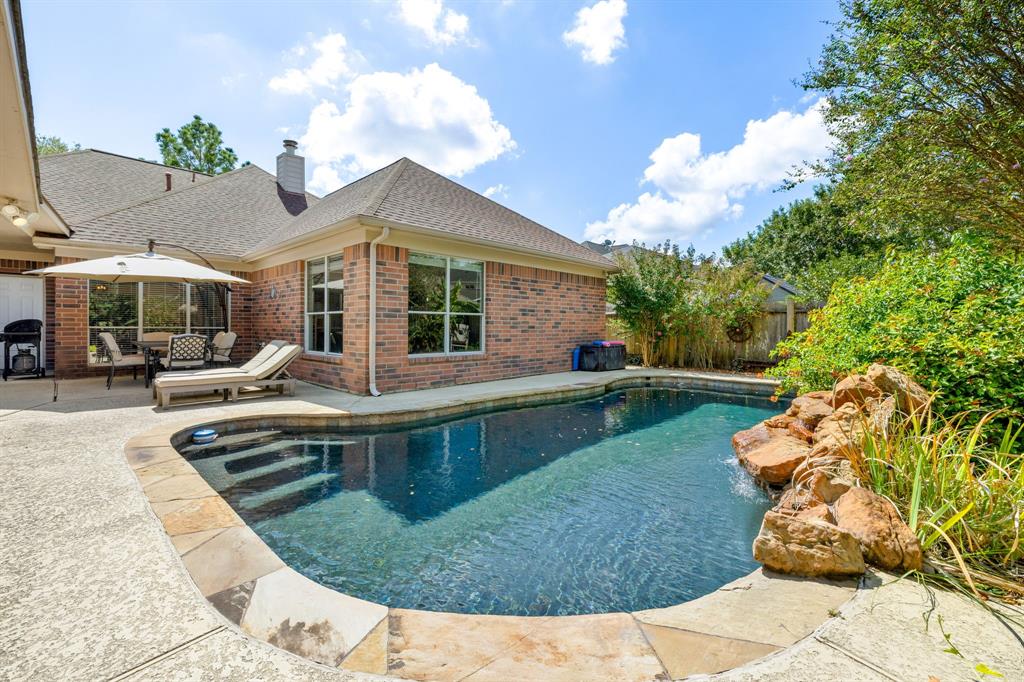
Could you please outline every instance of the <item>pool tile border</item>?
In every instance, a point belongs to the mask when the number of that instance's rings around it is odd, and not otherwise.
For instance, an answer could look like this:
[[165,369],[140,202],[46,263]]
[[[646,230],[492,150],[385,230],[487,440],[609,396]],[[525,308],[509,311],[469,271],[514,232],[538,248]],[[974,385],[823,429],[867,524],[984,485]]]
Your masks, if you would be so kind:
[[[392,609],[329,589],[292,570],[262,541],[176,450],[195,428],[217,423],[223,434],[242,429],[329,425],[368,426],[424,421],[501,408],[526,407],[569,399],[584,399],[622,388],[656,386],[763,396],[774,394],[776,384],[765,380],[678,372],[607,378],[595,377],[570,385],[364,413],[325,408],[299,413],[268,409],[266,404],[247,406],[206,422],[184,421],[155,428],[131,438],[125,445],[125,457],[194,583],[211,605],[229,621],[248,635],[327,666],[410,679],[452,680],[561,679],[665,680],[729,669],[769,655],[809,635],[856,593],[856,583],[794,580],[757,571],[696,600],[666,608],[639,612],[558,617],[475,616]],[[714,612],[714,623],[701,616]]]

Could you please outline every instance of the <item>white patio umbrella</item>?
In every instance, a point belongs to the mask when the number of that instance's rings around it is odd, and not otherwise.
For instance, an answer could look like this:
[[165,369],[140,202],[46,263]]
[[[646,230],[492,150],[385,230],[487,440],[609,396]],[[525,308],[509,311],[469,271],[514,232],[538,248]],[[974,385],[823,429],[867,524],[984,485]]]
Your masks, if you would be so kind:
[[[113,282],[169,282],[192,283],[207,282],[225,285],[237,283],[245,285],[248,281],[220,271],[154,252],[157,242],[151,241],[148,252],[88,260],[29,271],[23,274],[33,274],[49,277],[60,277],[82,279],[92,279]],[[207,260],[190,249],[176,245],[162,244],[189,251],[208,264]],[[57,401],[58,385],[55,375],[53,400]]]
[[60,265],[29,271],[24,274],[35,274],[50,277],[61,277],[102,280],[112,282],[181,282],[185,283],[208,282],[229,284],[234,283],[248,283],[246,280],[183,260],[150,251],[131,255],[107,257]]

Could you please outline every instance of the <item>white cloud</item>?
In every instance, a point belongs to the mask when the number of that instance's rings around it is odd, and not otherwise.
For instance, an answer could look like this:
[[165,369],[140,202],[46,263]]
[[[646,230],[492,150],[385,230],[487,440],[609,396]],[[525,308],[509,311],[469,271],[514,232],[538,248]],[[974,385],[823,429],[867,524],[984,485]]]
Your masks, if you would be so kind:
[[627,4],[625,0],[601,0],[592,6],[582,8],[577,12],[574,24],[570,30],[563,33],[563,39],[568,46],[580,46],[582,58],[586,61],[600,65],[605,65],[614,61],[614,51],[626,45],[623,20],[627,13]]
[[451,46],[460,41],[469,42],[469,20],[467,16],[451,9],[444,8],[442,0],[398,0],[399,19],[407,25],[421,32],[431,44],[439,46]]
[[490,198],[507,198],[509,188],[502,183],[498,183],[497,185],[491,186],[485,189],[483,193],[484,196]]
[[702,154],[700,135],[686,132],[664,140],[650,155],[651,164],[644,172],[642,184],[651,184],[655,191],[642,193],[634,203],[622,204],[610,210],[606,219],[588,224],[584,233],[587,239],[611,239],[617,242],[645,241],[650,244],[669,238],[679,241],[691,238],[697,233],[714,227],[717,223],[737,218],[743,214],[744,207],[741,201],[752,192],[763,191],[783,181],[794,166],[821,157],[832,143],[821,118],[826,100],[820,99],[801,113],[781,111],[764,120],[752,120],[747,123],[742,142],[725,151]]
[[320,191],[330,191],[340,185],[342,178],[375,170],[405,155],[443,174],[457,177],[514,149],[516,145],[509,130],[495,119],[488,101],[473,87],[435,63],[406,73],[380,72],[360,75],[347,84],[347,99],[342,108],[332,101],[322,100],[311,112],[306,133],[300,140],[305,154],[315,166],[311,186]]
[[[328,33],[321,38],[312,42],[312,49],[316,54],[315,59],[305,68],[289,68],[281,75],[271,78],[268,84],[272,90],[286,94],[312,94],[315,88],[334,88],[340,79],[351,76],[353,72],[346,49],[346,39],[341,33]],[[293,58],[302,58],[311,52],[305,45],[298,45],[290,51]]]

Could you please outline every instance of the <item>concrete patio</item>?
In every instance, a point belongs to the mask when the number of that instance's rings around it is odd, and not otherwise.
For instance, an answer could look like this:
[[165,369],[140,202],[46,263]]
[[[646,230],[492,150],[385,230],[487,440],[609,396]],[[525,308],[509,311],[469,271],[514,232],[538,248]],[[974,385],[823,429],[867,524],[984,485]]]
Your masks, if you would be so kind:
[[[236,404],[210,402],[157,411],[142,384],[120,377],[109,392],[100,378],[61,382],[56,403],[51,381],[11,381],[0,386],[0,552],[4,558],[0,572],[0,679],[295,680],[383,679],[318,665],[246,636],[211,607],[193,583],[124,457],[124,443],[140,432],[187,420],[208,421],[259,410],[268,414],[343,410],[356,414],[407,411],[599,386],[611,378],[637,376],[627,370],[603,375],[565,373],[369,398],[301,384],[295,396],[244,400]],[[810,636],[749,665],[712,677],[725,680],[923,680],[979,680],[978,663],[1000,672],[1009,680],[1024,680],[1024,629],[956,594],[927,590],[913,582],[875,574],[861,590]],[[696,623],[674,623],[674,635],[697,632],[755,643],[763,641],[757,618],[713,611]],[[716,376],[687,373],[692,378],[713,386]],[[1022,613],[998,606],[1000,613],[1022,620]],[[669,376],[674,373],[644,370],[643,376]],[[764,383],[751,379],[751,386],[764,390]],[[952,644],[960,654],[944,653]]]

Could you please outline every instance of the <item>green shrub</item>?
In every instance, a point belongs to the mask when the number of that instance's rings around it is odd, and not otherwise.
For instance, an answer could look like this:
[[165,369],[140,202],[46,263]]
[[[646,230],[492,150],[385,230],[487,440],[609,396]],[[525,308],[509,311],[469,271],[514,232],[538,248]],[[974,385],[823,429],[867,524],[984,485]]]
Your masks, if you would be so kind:
[[938,565],[960,566],[964,573],[978,571],[1019,581],[1024,573],[1024,542],[1021,525],[1024,508],[1024,456],[1014,453],[1018,448],[1021,428],[1012,424],[1000,431],[1000,437],[987,443],[981,436],[992,422],[1001,420],[997,412],[980,417],[972,412],[945,418],[929,413],[922,413],[892,422],[884,435],[865,428],[863,456],[851,458],[854,471],[867,487],[891,500],[919,539],[930,560]]
[[936,404],[948,415],[971,410],[985,412],[1000,410],[1008,417],[1020,419],[1024,412],[1024,268],[1016,257],[995,252],[993,245],[970,235],[959,235],[949,248],[937,253],[910,253],[891,256],[875,277],[853,279],[834,288],[825,307],[811,313],[811,327],[780,343],[774,353],[783,360],[768,373],[780,379],[785,389],[802,391],[831,388],[835,380],[853,372],[863,372],[871,363],[880,362],[905,371],[940,396]]

